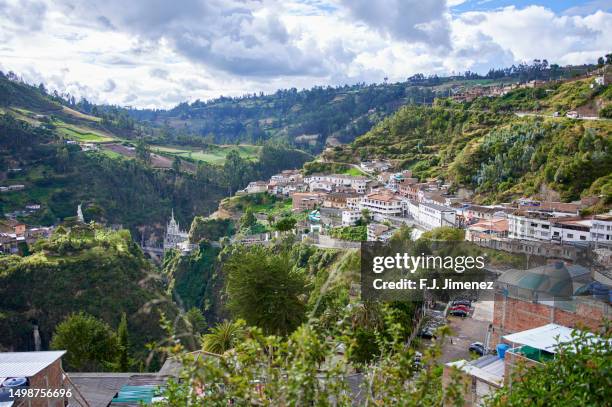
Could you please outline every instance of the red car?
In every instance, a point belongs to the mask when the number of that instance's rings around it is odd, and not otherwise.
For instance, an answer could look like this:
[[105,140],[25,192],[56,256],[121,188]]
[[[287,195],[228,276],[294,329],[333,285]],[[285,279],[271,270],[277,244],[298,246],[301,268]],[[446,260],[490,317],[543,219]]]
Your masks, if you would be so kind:
[[457,306],[452,306],[450,309],[450,311],[463,311],[469,314],[470,308],[464,305],[455,305]]

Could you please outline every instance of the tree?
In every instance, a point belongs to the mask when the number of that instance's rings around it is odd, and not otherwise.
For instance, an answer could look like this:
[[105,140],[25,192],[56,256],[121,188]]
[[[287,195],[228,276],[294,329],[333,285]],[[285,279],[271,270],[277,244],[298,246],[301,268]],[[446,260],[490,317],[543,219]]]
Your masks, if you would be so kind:
[[130,370],[129,349],[129,339],[127,321],[126,313],[122,313],[121,320],[117,330],[117,334],[119,347],[118,370],[122,372],[126,372]]
[[193,333],[196,334],[200,334],[204,332],[207,327],[207,323],[205,318],[201,311],[197,307],[192,307],[186,312],[185,317],[186,320],[190,326]]
[[210,333],[203,335],[202,340],[202,346],[203,350],[213,353],[222,354],[231,349],[244,339],[245,333],[245,321],[240,319],[236,321],[231,321],[225,320],[212,328]]
[[605,60],[604,57],[599,57],[597,61],[597,65],[601,67],[602,66],[605,64]]
[[281,218],[274,226],[276,230],[283,232],[292,230],[295,226],[297,222],[297,221],[294,217],[290,216],[286,216],[286,217]]
[[143,138],[140,138],[137,143],[135,150],[137,158],[145,164],[149,165],[151,161],[151,157],[150,152],[148,145],[145,142]]
[[294,268],[293,264],[286,254],[276,254],[260,246],[239,248],[225,263],[224,268],[227,278],[228,308],[235,317],[242,318],[249,324],[262,328],[264,332],[285,335],[291,332],[303,321],[305,313],[305,306],[302,295],[306,293],[306,281],[301,271]]
[[610,331],[597,338],[592,334],[586,331],[574,330],[570,341],[559,344],[553,359],[534,366],[518,365],[511,378],[512,386],[503,388],[497,391],[488,404],[492,406],[521,406],[533,404],[533,400],[546,400],[540,405],[561,406],[604,406],[609,404],[612,395],[610,385],[610,375],[612,347],[612,336]]
[[256,217],[255,217],[252,209],[248,208],[245,212],[240,219],[240,225],[241,229],[247,229],[255,225],[257,221]]
[[366,225],[370,223],[371,219],[371,215],[370,211],[366,208],[363,208],[361,212],[361,223],[364,225]]
[[69,316],[57,326],[50,347],[57,350],[66,350],[67,352],[63,360],[65,364],[66,370],[79,371],[104,371],[111,370],[118,356],[120,349],[116,334],[108,324],[90,315],[81,312]]
[[174,172],[176,174],[180,173],[181,165],[181,160],[179,156],[175,156],[175,157],[172,164],[172,169]]

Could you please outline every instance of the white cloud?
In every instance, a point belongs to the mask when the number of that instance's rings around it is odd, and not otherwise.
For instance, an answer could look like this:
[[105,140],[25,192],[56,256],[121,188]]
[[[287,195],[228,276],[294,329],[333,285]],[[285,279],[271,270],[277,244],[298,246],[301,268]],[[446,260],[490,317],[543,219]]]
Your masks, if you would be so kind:
[[485,72],[492,67],[501,67],[540,57],[563,64],[591,62],[612,48],[611,30],[612,14],[597,10],[579,15],[557,14],[540,6],[510,7],[483,12],[450,13],[449,7],[464,3],[460,0],[374,0],[370,1],[326,0],[291,1],[269,0],[188,0],[177,2],[133,0],[82,1],[75,3],[65,0],[28,1],[0,0],[0,57],[2,70],[13,70],[32,82],[44,82],[51,88],[90,98],[97,102],[132,105],[142,107],[169,107],[181,101],[239,95],[261,91],[272,92],[279,88],[380,81],[386,76],[392,81],[402,80],[417,72],[444,74],[468,70]]

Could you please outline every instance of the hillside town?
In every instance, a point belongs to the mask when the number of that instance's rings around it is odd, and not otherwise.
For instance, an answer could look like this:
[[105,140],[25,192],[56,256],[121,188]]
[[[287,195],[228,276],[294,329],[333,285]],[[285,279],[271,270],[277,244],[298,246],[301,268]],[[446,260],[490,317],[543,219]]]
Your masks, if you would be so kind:
[[375,161],[360,163],[364,175],[330,174],[314,174],[303,176],[299,170],[287,170],[273,176],[267,181],[253,181],[238,195],[264,193],[291,200],[293,213],[310,211],[308,226],[311,232],[324,234],[334,228],[355,226],[365,215],[368,219],[368,241],[386,241],[392,236],[393,232],[403,225],[411,226],[417,238],[422,232],[445,226],[464,229],[466,240],[482,245],[500,245],[514,241],[520,241],[527,246],[543,243],[574,246],[606,248],[612,246],[612,213],[582,216],[580,211],[597,202],[597,196],[570,203],[541,201],[528,198],[519,199],[514,202],[495,205],[482,205],[471,202],[469,191],[450,192],[450,186],[436,179],[428,179],[423,183],[408,170],[393,172],[389,162]]

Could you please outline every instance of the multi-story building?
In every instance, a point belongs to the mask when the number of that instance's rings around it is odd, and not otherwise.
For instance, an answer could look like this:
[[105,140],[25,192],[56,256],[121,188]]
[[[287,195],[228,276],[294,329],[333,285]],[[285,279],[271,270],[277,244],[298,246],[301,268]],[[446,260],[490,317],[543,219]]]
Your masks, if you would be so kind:
[[509,238],[513,239],[532,240],[551,240],[551,220],[554,216],[551,212],[530,211],[518,210],[513,213],[508,215],[509,227]]
[[342,210],[342,225],[345,226],[350,226],[354,225],[358,222],[361,217],[361,212],[358,210],[352,209]]
[[394,231],[392,228],[386,225],[377,223],[371,223],[367,225],[367,241],[376,241],[385,242],[389,240],[392,235]]
[[319,193],[315,192],[297,192],[292,195],[292,209],[295,211],[311,210],[322,203],[324,194]]
[[419,208],[417,221],[424,227],[428,229],[431,229],[444,226],[455,226],[456,219],[455,218],[455,211],[453,208],[431,203],[419,203]]
[[597,215],[592,218],[592,222],[590,232],[590,240],[597,243],[612,243],[612,217],[611,213],[606,215]]
[[303,179],[310,186],[310,190],[322,189],[328,191],[336,190],[345,187],[352,188],[357,193],[364,194],[366,191],[368,179],[363,176],[355,176],[340,174],[313,174]]
[[379,214],[385,216],[401,216],[404,212],[404,207],[403,200],[397,195],[387,192],[375,192],[367,195],[362,198],[359,204],[359,211],[366,209],[372,214]]
[[345,192],[335,192],[337,193],[332,193],[325,195],[322,205],[324,207],[330,208],[345,209],[347,208],[347,201],[351,198],[359,198],[359,195],[357,193]]

